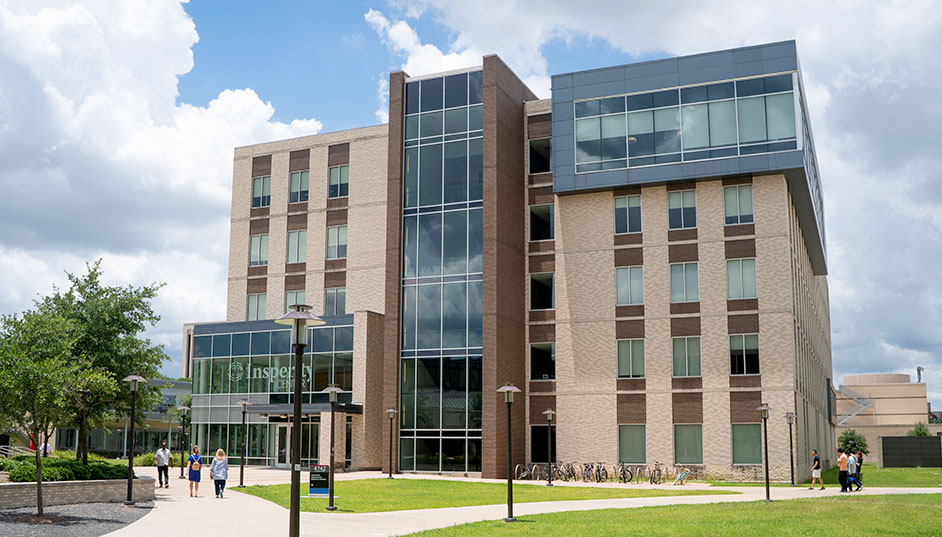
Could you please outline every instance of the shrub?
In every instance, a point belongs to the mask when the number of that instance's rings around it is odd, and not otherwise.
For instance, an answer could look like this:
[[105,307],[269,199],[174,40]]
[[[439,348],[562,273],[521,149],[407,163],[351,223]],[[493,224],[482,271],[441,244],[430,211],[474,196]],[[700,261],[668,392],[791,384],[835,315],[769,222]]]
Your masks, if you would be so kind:
[[[91,462],[86,466],[75,460],[48,458],[43,461],[43,481],[52,481],[93,480],[120,479],[127,479],[127,467],[102,461]],[[35,482],[36,465],[28,463],[22,463],[10,472],[10,482]]]
[[[134,461],[134,466],[139,467],[144,467],[146,466],[151,467],[155,466],[154,461],[154,452],[147,452],[135,456]],[[179,467],[180,461],[180,452],[172,452],[172,465],[175,467]]]
[[0,471],[9,472],[15,468],[26,463],[12,458],[0,458]]
[[907,436],[927,437],[931,435],[928,427],[926,423],[921,422],[917,422],[911,430],[906,433],[906,437]]
[[[59,450],[53,451],[50,455],[50,457],[55,457],[63,459],[69,459],[76,460],[76,455],[75,451],[69,450]],[[95,453],[89,452],[88,455],[88,461],[103,461],[108,459],[101,455]]]
[[855,430],[853,429],[849,429],[842,432],[838,440],[840,446],[837,446],[846,452],[854,453],[861,452],[867,455],[870,454],[866,438]]

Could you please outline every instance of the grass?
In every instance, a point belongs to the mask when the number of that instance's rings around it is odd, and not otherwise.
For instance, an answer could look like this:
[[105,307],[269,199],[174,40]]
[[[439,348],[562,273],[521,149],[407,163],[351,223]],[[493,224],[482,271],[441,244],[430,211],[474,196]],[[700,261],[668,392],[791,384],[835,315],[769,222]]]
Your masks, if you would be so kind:
[[[865,463],[862,472],[861,477],[865,486],[880,487],[901,487],[930,488],[942,487],[942,468],[878,468],[875,464]],[[826,486],[839,486],[838,475],[839,469],[835,467],[822,473],[822,478]],[[705,481],[714,486],[764,486],[764,483],[748,483],[717,481]],[[771,483],[772,487],[788,487],[788,483]],[[795,486],[810,486],[810,479]]]
[[689,537],[737,537],[745,535],[828,537],[844,537],[851,535],[909,536],[916,535],[923,537],[942,536],[942,502],[936,494],[844,497],[766,502],[727,503],[566,512],[518,517],[518,522],[510,524],[499,521],[487,521],[409,534],[413,537],[539,536],[544,537],[596,537],[602,535],[684,536]]
[[[506,485],[499,483],[467,482],[461,481],[406,479],[365,479],[337,481],[335,485],[335,504],[340,512],[354,512],[358,513],[500,504],[506,502]],[[547,487],[542,485],[514,484],[514,503],[553,501],[715,494],[723,494],[728,492],[704,490],[663,490],[636,488]],[[290,484],[283,485],[249,486],[240,490],[289,508]],[[326,498],[309,498],[301,496],[301,511],[323,512],[328,502]]]

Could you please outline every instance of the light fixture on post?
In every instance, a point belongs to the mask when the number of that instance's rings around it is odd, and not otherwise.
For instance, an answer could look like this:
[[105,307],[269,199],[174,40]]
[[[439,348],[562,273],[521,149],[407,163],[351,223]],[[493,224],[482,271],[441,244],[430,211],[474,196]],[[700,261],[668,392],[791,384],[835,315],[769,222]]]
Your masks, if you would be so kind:
[[136,398],[139,382],[146,382],[146,379],[137,375],[129,375],[122,380],[130,383],[131,399],[131,405],[129,421],[129,435],[126,439],[128,455],[127,495],[124,505],[129,506],[136,505],[132,498],[133,484],[134,439],[135,434]]
[[334,505],[334,478],[335,456],[335,433],[336,429],[335,422],[335,408],[337,403],[338,395],[342,390],[337,384],[332,384],[323,390],[324,393],[328,393],[330,408],[330,426],[329,485],[329,500],[328,505],[325,509],[328,511],[334,511],[337,509]]
[[505,397],[505,401],[507,408],[507,498],[508,514],[504,521],[507,522],[515,522],[516,520],[513,516],[513,483],[512,442],[512,426],[511,411],[513,400],[513,394],[522,391],[509,382],[497,389],[497,393],[503,393]]
[[794,466],[793,449],[793,425],[795,422],[796,414],[790,411],[785,414],[785,418],[789,427],[789,444],[790,466],[790,473],[791,487],[795,486]]
[[756,410],[760,411],[761,418],[763,422],[764,458],[765,480],[766,497],[765,501],[771,501],[770,496],[769,471],[768,448],[768,442],[767,425],[769,413],[772,408],[763,402]]
[[300,537],[300,473],[301,469],[300,460],[301,436],[301,405],[303,366],[303,355],[307,340],[308,327],[326,324],[324,320],[310,312],[311,306],[303,304],[290,305],[291,311],[274,321],[275,323],[292,326],[291,339],[295,350],[293,404],[292,444],[291,451],[291,486],[289,532],[289,537]]
[[547,486],[553,486],[552,479],[554,467],[554,459],[552,451],[552,421],[556,412],[551,409],[546,409],[542,414],[546,416],[548,429],[547,432],[547,455],[548,459],[547,474]]
[[390,408],[386,410],[386,412],[389,418],[389,442],[388,479],[393,479],[393,424],[395,417],[399,412],[394,408]]
[[248,400],[242,398],[237,404],[241,406],[242,418],[242,433],[241,437],[242,443],[240,453],[240,480],[238,488],[244,488],[244,467],[247,454],[247,440],[246,417],[247,406],[251,404]]
[[181,455],[180,474],[179,479],[186,479],[184,475],[184,470],[186,458],[186,427],[185,421],[186,413],[192,409],[185,405],[181,405],[176,408],[181,413],[181,426],[180,447]]

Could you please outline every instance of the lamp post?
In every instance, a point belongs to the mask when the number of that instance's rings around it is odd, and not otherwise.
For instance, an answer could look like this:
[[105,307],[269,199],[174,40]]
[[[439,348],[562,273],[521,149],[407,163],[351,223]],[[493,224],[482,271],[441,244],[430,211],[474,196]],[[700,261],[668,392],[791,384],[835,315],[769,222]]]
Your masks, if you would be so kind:
[[551,487],[553,486],[552,481],[553,467],[554,459],[552,451],[552,420],[556,412],[551,409],[546,409],[542,414],[546,416],[548,429],[547,436],[547,445],[548,463],[547,474],[548,474],[546,486]]
[[795,422],[796,415],[792,412],[787,412],[785,415],[786,420],[789,427],[789,444],[790,466],[790,473],[791,487],[795,486],[794,466],[793,451],[793,440],[792,429]]
[[335,411],[338,395],[342,390],[335,384],[331,384],[322,391],[328,393],[330,408],[330,439],[329,484],[329,501],[328,505],[325,509],[328,511],[334,511],[337,509],[334,505],[334,481],[335,459]]
[[176,408],[181,414],[181,430],[180,445],[181,455],[180,474],[179,479],[185,479],[184,471],[186,456],[186,438],[185,417],[186,413],[191,408],[185,405],[181,405]]
[[507,498],[508,514],[504,521],[507,522],[515,522],[516,520],[513,516],[513,496],[512,435],[512,428],[511,409],[513,401],[513,394],[522,391],[509,382],[497,389],[497,392],[504,394],[507,407]]
[[299,537],[300,531],[299,515],[300,511],[300,485],[301,415],[301,407],[303,364],[303,353],[306,346],[308,332],[307,327],[325,324],[323,320],[310,312],[311,306],[303,304],[290,305],[291,311],[273,322],[293,327],[291,337],[295,351],[294,375],[292,440],[291,455],[291,487],[289,529],[289,537]]
[[242,443],[240,453],[240,480],[238,488],[244,488],[244,468],[247,451],[247,440],[246,417],[246,412],[247,406],[251,404],[248,400],[242,399],[237,404],[241,405],[242,417]]
[[760,411],[763,423],[764,445],[764,457],[765,481],[766,497],[765,501],[771,501],[770,496],[769,471],[768,446],[767,423],[770,409],[772,408],[765,403],[762,403],[756,410]]
[[135,431],[134,433],[136,406],[136,397],[139,382],[146,382],[145,378],[135,375],[130,375],[122,380],[130,383],[131,399],[130,423],[129,425],[130,431],[129,436],[126,440],[128,453],[127,499],[124,503],[127,507],[136,505],[132,498],[133,480],[134,442]]
[[394,408],[390,408],[386,410],[386,412],[389,418],[389,459],[388,464],[389,462],[388,473],[389,471],[388,479],[393,479],[393,424],[395,417],[399,412]]

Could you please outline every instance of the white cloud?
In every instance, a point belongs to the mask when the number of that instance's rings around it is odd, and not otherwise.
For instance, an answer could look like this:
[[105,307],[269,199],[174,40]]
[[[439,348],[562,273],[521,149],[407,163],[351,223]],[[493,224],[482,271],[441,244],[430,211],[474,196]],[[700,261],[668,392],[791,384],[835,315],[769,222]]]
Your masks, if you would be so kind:
[[156,281],[167,282],[154,306],[164,319],[147,336],[167,346],[176,365],[165,366],[165,372],[178,375],[181,323],[224,318],[228,228],[233,147],[318,132],[322,123],[312,118],[285,123],[273,120],[274,109],[251,89],[225,89],[205,107],[176,103],[178,77],[192,69],[196,29],[179,2],[138,0],[109,1],[0,2],[0,181],[6,202],[0,220],[4,233],[0,240],[0,312],[15,312],[30,306],[36,295],[50,292],[53,283],[66,284],[63,271],[84,272],[84,262],[101,257],[108,283],[142,285]]

